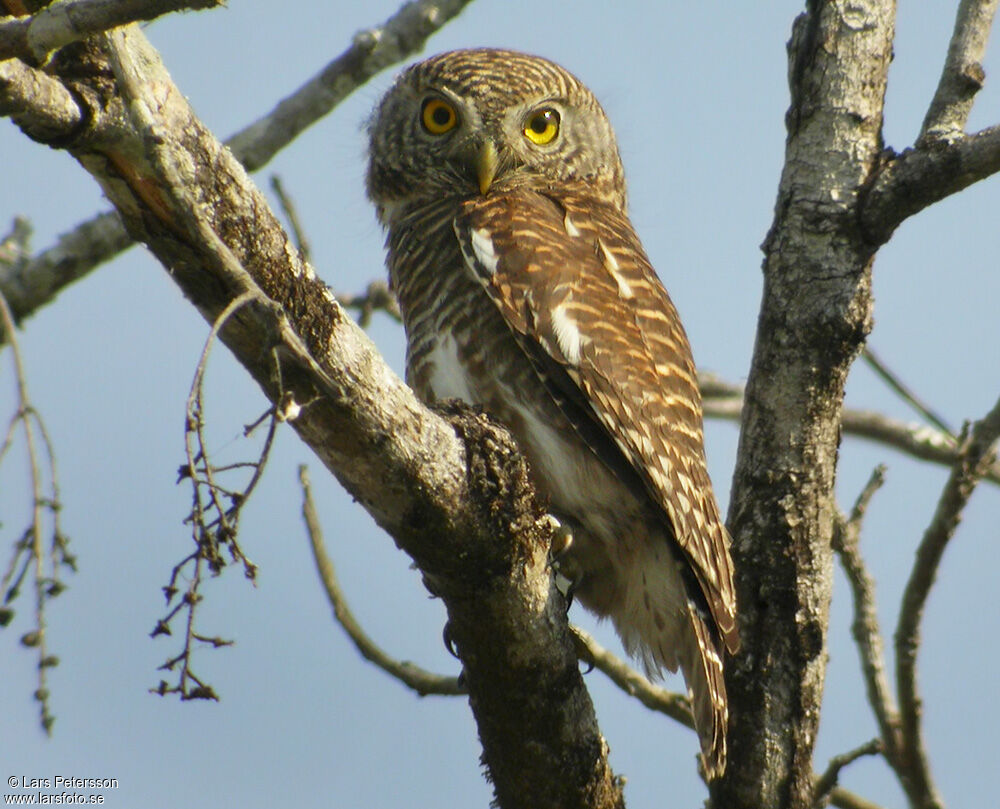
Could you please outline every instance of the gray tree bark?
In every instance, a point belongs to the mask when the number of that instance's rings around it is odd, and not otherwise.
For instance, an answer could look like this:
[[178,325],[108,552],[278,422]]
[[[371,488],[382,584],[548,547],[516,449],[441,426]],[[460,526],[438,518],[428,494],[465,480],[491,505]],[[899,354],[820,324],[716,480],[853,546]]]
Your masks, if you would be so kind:
[[734,764],[713,792],[717,805],[727,807],[808,807],[813,801],[812,753],[818,727],[826,658],[826,637],[832,582],[833,493],[845,380],[871,326],[871,262],[876,248],[859,228],[857,211],[861,192],[876,171],[881,150],[882,108],[893,38],[894,6],[892,2],[850,4],[813,2],[795,24],[788,54],[791,103],[787,116],[786,158],[775,208],[775,219],[764,246],[764,291],[746,397],[729,515],[744,649],[726,670],[732,705],[730,744]]

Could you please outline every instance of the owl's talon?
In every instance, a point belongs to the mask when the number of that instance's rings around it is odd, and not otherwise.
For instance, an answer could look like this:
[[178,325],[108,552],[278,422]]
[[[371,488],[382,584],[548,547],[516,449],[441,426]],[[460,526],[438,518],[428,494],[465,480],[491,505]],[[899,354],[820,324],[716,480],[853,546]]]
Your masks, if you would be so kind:
[[557,588],[566,600],[566,613],[573,604],[573,595],[581,582],[582,578],[578,571],[570,571],[567,565],[561,564],[566,560],[566,556],[573,544],[573,533],[558,518],[551,514],[546,514],[542,519],[549,524],[552,531],[552,539],[549,552],[548,565],[555,573]]
[[561,558],[569,551],[573,543],[573,535],[570,529],[561,522],[558,518],[551,514],[546,514],[542,519],[551,526],[552,534],[552,540],[550,545],[549,558],[549,562],[550,566],[556,566]]
[[445,647],[450,654],[457,659],[461,660],[455,644],[455,641],[451,634],[450,623],[446,622],[443,629],[442,636]]

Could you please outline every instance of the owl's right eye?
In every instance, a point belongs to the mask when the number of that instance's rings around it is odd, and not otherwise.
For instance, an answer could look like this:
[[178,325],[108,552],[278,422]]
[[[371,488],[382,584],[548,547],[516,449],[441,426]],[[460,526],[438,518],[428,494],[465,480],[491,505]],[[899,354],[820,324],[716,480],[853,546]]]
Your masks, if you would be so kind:
[[433,135],[442,135],[454,128],[458,122],[457,112],[451,104],[440,98],[432,97],[425,100],[422,106],[421,119],[424,129]]

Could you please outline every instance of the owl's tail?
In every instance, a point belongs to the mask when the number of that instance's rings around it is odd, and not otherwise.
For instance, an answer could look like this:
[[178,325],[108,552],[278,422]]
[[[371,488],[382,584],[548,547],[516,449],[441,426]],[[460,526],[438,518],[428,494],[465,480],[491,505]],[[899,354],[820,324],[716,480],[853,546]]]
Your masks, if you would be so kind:
[[707,777],[710,781],[722,775],[725,770],[727,757],[726,736],[728,721],[728,708],[720,641],[703,614],[694,604],[688,603],[689,625],[692,631],[684,634],[685,640],[679,644],[678,655],[685,681],[691,693],[693,717],[700,741],[703,762]]

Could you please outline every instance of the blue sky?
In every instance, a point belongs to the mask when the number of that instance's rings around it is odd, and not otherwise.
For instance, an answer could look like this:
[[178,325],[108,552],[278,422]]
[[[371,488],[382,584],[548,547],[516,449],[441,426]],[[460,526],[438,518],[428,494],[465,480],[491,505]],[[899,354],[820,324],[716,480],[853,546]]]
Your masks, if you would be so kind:
[[[120,788],[104,794],[110,807],[389,807],[487,806],[491,792],[481,775],[475,727],[463,699],[418,698],[361,660],[336,626],[317,581],[299,512],[296,465],[309,462],[328,543],[353,607],[371,634],[394,655],[442,672],[458,673],[440,640],[444,609],[429,597],[406,559],[288,431],[283,431],[263,482],[244,517],[243,548],[261,568],[256,589],[234,568],[208,586],[201,620],[204,631],[237,639],[231,649],[200,653],[197,667],[221,693],[222,702],[181,704],[147,694],[176,643],[147,637],[163,607],[159,588],[187,549],[188,492],[174,483],[183,455],[183,405],[208,327],[149,256],[137,248],[72,287],[28,322],[21,337],[33,395],[59,452],[65,524],[81,566],[49,613],[50,647],[62,662],[49,678],[56,726],[51,740],[40,734],[33,700],[35,658],[16,642],[28,626],[29,603],[0,638],[1,775],[114,777]],[[753,342],[761,283],[759,246],[770,222],[782,157],[787,94],[785,48],[797,2],[708,4],[620,2],[527,3],[479,0],[429,42],[427,53],[476,45],[507,46],[548,56],[582,77],[601,99],[619,135],[635,226],[685,321],[698,365],[735,381],[745,377]],[[999,181],[992,178],[903,224],[875,264],[876,325],[869,342],[896,371],[954,424],[984,415],[1000,391]],[[994,693],[1000,613],[990,561],[1000,519],[1000,487],[980,488],[945,559],[927,610],[920,667],[929,748],[939,786],[950,806],[990,804],[1000,707]],[[176,81],[211,129],[224,138],[260,116],[346,47],[355,31],[389,17],[397,2],[297,2],[294,16],[276,15],[274,3],[248,0],[208,13],[176,15],[146,28]],[[316,125],[256,177],[261,187],[277,172],[297,201],[319,274],[337,291],[357,292],[383,272],[382,235],[363,193],[364,119],[394,74],[388,70]],[[913,551],[929,519],[947,471],[847,437],[842,445],[838,493],[847,508],[878,461],[889,464],[888,481],[867,518],[861,547],[879,584],[880,618],[890,634]],[[699,806],[705,793],[694,772],[695,735],[631,702],[594,672],[587,677],[616,770],[627,776],[630,807]],[[32,144],[6,121],[0,124],[0,221],[19,213],[33,220],[37,249],[106,206],[94,181],[66,155]],[[953,19],[955,2],[902,3],[887,105],[886,142],[899,151],[913,141],[936,83]],[[874,736],[850,636],[849,593],[839,573],[834,595],[828,680],[816,763]],[[265,400],[239,367],[220,349],[208,367],[210,442],[221,459],[246,456],[240,430],[265,410]],[[11,543],[23,524],[24,471],[17,454],[0,469],[0,540]],[[843,784],[886,806],[903,806],[903,796],[880,761],[860,761],[844,773]],[[724,509],[738,438],[735,425],[707,424],[710,467]],[[909,419],[911,414],[860,364],[848,383],[848,403]],[[403,333],[395,323],[376,315],[369,332],[393,367],[401,370]],[[1000,123],[995,56],[969,126]],[[618,641],[576,608],[573,617],[615,649]],[[4,356],[0,400],[9,414],[12,385]]]

